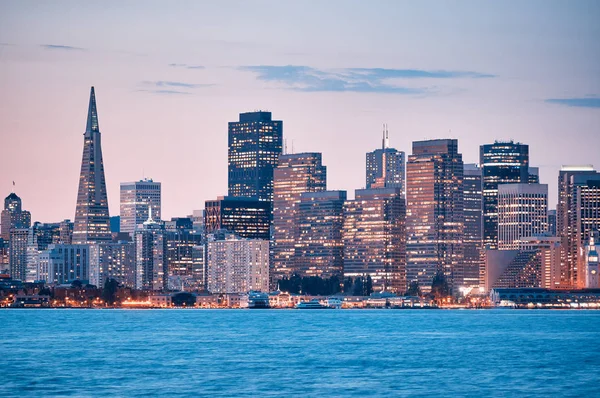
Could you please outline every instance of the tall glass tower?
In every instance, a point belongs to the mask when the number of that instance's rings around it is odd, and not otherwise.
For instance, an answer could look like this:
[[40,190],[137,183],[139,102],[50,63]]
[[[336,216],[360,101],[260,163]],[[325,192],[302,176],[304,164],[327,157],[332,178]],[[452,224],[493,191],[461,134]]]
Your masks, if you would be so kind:
[[101,135],[99,129],[94,87],[91,88],[86,130],[84,134],[84,145],[74,225],[73,236],[73,243],[90,243],[111,241],[108,203],[101,147]]
[[366,154],[366,188],[399,188],[404,195],[405,192],[405,153],[389,147],[389,136],[387,126],[384,124],[382,143],[382,147]]

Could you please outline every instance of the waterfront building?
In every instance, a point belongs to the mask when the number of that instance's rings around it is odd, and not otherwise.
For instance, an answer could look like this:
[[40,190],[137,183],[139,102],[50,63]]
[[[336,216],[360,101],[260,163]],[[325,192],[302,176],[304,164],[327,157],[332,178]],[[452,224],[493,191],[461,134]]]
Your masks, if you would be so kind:
[[517,249],[521,238],[531,236],[535,236],[547,233],[548,229],[548,208],[547,204],[548,200],[548,188],[547,184],[503,184],[498,186],[498,249],[503,250]]
[[484,218],[484,245],[495,250],[498,246],[498,187],[500,184],[519,183],[529,183],[529,145],[518,143],[512,141],[504,142],[497,141],[492,144],[481,145],[480,150],[480,162],[483,172],[483,196]]
[[435,140],[413,142],[413,153],[409,156],[407,164],[407,225],[407,282],[417,281],[422,291],[426,293],[430,291],[433,278],[437,273],[443,273],[450,287],[457,291],[464,276],[460,274],[464,258],[463,244],[464,224],[464,203],[463,180],[464,167],[461,155],[458,151],[458,139],[439,139]]
[[271,201],[273,194],[273,170],[277,165],[279,157],[282,151],[283,129],[283,122],[279,120],[272,120],[271,112],[259,111],[239,114],[239,121],[229,122],[228,129],[228,195],[235,197],[248,197],[258,199],[262,201]]
[[22,209],[22,199],[13,192],[4,199],[4,208],[0,214],[0,237],[6,241],[9,241],[11,229],[18,228],[29,228],[31,224],[31,216],[30,212]]
[[297,236],[295,246],[294,258],[295,262],[294,271],[302,276],[318,276],[324,278],[335,276],[342,278],[343,270],[343,241],[342,237],[344,206],[347,196],[345,191],[323,191],[301,193],[297,216]]
[[209,200],[205,202],[204,225],[206,235],[221,230],[226,230],[235,234],[243,238],[268,240],[270,236],[270,230],[271,208],[270,202],[259,200],[255,198],[250,198],[225,196],[226,197],[219,197],[215,200]]
[[404,199],[399,188],[380,188],[374,189],[355,190],[355,200],[348,200],[344,205],[343,236],[344,252],[343,268],[344,272],[344,278],[371,278],[374,291],[387,291],[397,293],[403,292],[407,289],[406,272],[406,208]]
[[600,230],[600,173],[594,170],[592,166],[564,166],[559,173],[559,202],[557,206],[557,233],[561,238],[564,249],[563,266],[562,274],[565,286],[573,288],[582,288],[586,282],[582,271],[584,263],[583,248],[593,232]]
[[149,210],[150,217],[144,222],[141,228],[136,229],[134,236],[136,259],[136,264],[135,287],[139,290],[147,290],[160,291],[167,289],[168,273],[167,248],[167,237],[163,222],[153,220],[151,215],[153,211]]
[[247,293],[251,291],[260,291],[267,292],[269,288],[269,240],[245,239],[230,233],[225,233],[220,236],[209,236],[207,244],[207,288],[212,294],[237,293]]
[[320,192],[326,190],[326,166],[322,165],[322,153],[298,153],[296,154],[284,154],[280,156],[277,167],[273,173],[273,232],[271,240],[272,259],[271,270],[272,286],[276,286],[276,281],[284,277],[290,277],[295,271],[295,247],[298,236],[298,212],[302,194],[306,192]]
[[120,232],[127,233],[132,235],[137,227],[149,218],[148,212],[151,207],[153,213],[152,218],[156,220],[161,220],[161,182],[156,182],[151,179],[144,178],[142,180],[130,182],[122,182],[120,185]]
[[597,245],[596,242],[596,238],[594,234],[590,234],[589,241],[585,246],[585,260],[584,264],[585,282],[584,288],[592,288],[596,289],[600,288],[600,282],[599,275],[600,269],[600,263]]
[[84,144],[74,224],[73,243],[86,243],[107,242],[111,241],[108,204],[101,145],[101,134],[99,128],[94,86],[91,89],[86,128],[84,135]]
[[[458,272],[458,276],[462,274],[462,281],[456,280],[459,285],[465,287],[477,287],[479,284],[479,279],[480,265],[482,260],[483,240],[483,208],[482,185],[482,168],[477,164],[464,164],[464,171],[463,185],[464,197],[464,234],[463,238],[464,252],[464,259],[462,272]],[[458,269],[462,266],[459,264]]]
[[104,285],[107,279],[114,279],[121,285],[131,288],[135,287],[136,266],[135,243],[120,241],[118,242],[103,243],[90,245],[90,284],[94,285],[101,289]]
[[386,125],[384,125],[382,143],[382,147],[366,154],[366,188],[399,188],[404,195],[405,192],[405,153],[389,147],[389,133]]
[[76,280],[82,281],[84,283],[89,282],[90,276],[90,245],[84,244],[53,244],[39,254],[38,280],[42,280],[51,285],[71,283]]

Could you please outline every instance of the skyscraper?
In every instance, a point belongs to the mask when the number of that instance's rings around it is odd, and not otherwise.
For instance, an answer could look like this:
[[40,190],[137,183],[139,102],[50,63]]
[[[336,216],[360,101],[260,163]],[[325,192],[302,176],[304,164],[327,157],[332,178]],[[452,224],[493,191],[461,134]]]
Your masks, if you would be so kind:
[[84,136],[84,145],[74,225],[73,238],[73,243],[87,243],[106,242],[111,240],[108,205],[101,146],[101,135],[99,129],[94,87],[91,87],[86,129]]
[[366,188],[399,188],[404,195],[405,192],[405,153],[389,147],[389,136],[387,126],[384,124],[382,143],[382,147],[366,154]]
[[160,291],[167,288],[168,277],[167,238],[163,222],[159,221],[154,221],[150,215],[148,220],[144,222],[142,228],[136,230],[134,236],[136,260],[136,270],[135,281],[136,289]]
[[29,228],[31,224],[31,213],[22,209],[22,202],[19,196],[12,192],[4,199],[4,208],[0,215],[0,237],[6,241],[8,241],[10,237],[10,231],[14,228]]
[[[496,141],[492,144],[481,145],[480,150],[480,164],[483,170],[483,197],[484,219],[484,245],[488,248],[493,249],[497,248],[498,214],[497,208],[498,202],[498,185],[510,183],[528,183],[530,179],[529,156],[529,148],[527,144],[515,143],[513,141],[505,142]],[[532,169],[532,175],[531,180],[535,179],[535,169]]]
[[273,194],[273,169],[277,166],[278,158],[282,151],[283,121],[272,120],[271,112],[258,111],[239,114],[239,121],[229,123],[228,142],[228,184],[229,196],[254,198],[264,201],[271,201]]
[[308,192],[302,193],[297,216],[297,233],[294,256],[295,262],[294,270],[301,276],[318,276],[324,278],[335,276],[342,278],[343,270],[343,241],[342,237],[344,204],[346,200],[346,191],[324,191],[322,192]]
[[149,218],[148,210],[152,208],[152,218],[156,220],[161,220],[161,183],[146,178],[142,180],[131,182],[122,182],[120,185],[120,232],[132,234],[136,228]]
[[347,201],[344,205],[343,237],[344,249],[344,259],[343,264],[344,278],[372,278],[373,290],[401,293],[406,291],[406,211],[405,202],[399,188],[378,188],[375,189],[356,190],[354,200]]
[[262,201],[252,198],[225,196],[227,197],[219,197],[215,200],[209,200],[205,202],[204,222],[206,234],[213,233],[220,230],[226,230],[244,238],[269,240],[270,232],[270,221],[271,213],[270,202]]
[[27,258],[27,248],[29,232],[29,228],[13,228],[10,230],[9,251],[9,262],[10,274],[12,278],[24,281],[26,280]]
[[482,168],[477,164],[464,164],[464,171],[463,187],[464,195],[464,235],[463,239],[464,249],[464,256],[463,271],[458,273],[463,275],[461,285],[467,287],[474,287],[479,285],[479,271],[482,258],[483,238],[483,209],[482,186]]
[[526,184],[503,184],[498,187],[498,249],[503,250],[514,250],[519,248],[519,243],[523,238],[535,236],[539,236],[548,232],[548,208],[547,204],[548,200],[548,184]]
[[321,153],[298,153],[280,155],[278,166],[274,171],[273,210],[273,233],[271,241],[272,258],[271,271],[271,276],[274,285],[278,279],[291,276],[294,272],[295,258],[295,246],[298,234],[298,228],[297,217],[302,193],[309,192],[320,192],[326,190],[326,166],[322,165]]
[[451,287],[458,289],[462,276],[457,274],[463,261],[464,205],[463,184],[463,165],[462,156],[458,151],[458,141],[454,139],[440,139],[434,140],[413,142],[413,153],[408,158],[407,169],[407,282],[417,281],[422,291],[426,292],[430,290],[433,278],[438,273],[443,273]]

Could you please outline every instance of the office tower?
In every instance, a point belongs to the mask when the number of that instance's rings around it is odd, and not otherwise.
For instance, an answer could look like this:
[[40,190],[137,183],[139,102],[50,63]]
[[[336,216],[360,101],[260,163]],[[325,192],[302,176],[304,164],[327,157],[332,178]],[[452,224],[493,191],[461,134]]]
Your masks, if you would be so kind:
[[559,202],[557,206],[557,232],[560,237],[564,248],[563,269],[563,280],[566,287],[577,288],[583,287],[585,282],[582,271],[584,256],[584,245],[589,239],[593,232],[600,230],[600,173],[595,171],[592,166],[564,166],[559,173]]
[[194,231],[204,236],[205,235],[204,220],[204,210],[193,210],[193,213],[191,217]]
[[13,279],[17,279],[22,281],[26,281],[27,257],[27,247],[29,232],[29,228],[13,228],[10,230],[9,249],[9,265],[10,275]]
[[540,251],[536,250],[499,250],[491,249],[485,251],[485,280],[483,285],[486,293],[495,288],[521,288],[542,287],[542,255]]
[[121,217],[119,216],[111,216],[109,220],[110,224],[110,229],[111,235],[114,234],[118,234],[120,233],[120,229]]
[[406,291],[407,286],[406,275],[406,212],[405,201],[399,188],[378,188],[374,189],[355,190],[355,200],[348,200],[344,205],[343,236],[344,252],[343,270],[345,279],[350,278],[371,278],[374,291],[385,291],[399,293]]
[[99,129],[94,87],[92,87],[90,97],[86,129],[84,136],[84,144],[74,224],[73,237],[73,243],[86,243],[107,242],[111,241],[107,195],[101,146],[101,135]]
[[0,237],[6,241],[10,240],[10,231],[14,228],[29,228],[31,224],[31,215],[29,211],[22,210],[22,201],[15,193],[11,193],[4,199],[4,209],[0,215]]
[[120,232],[133,234],[136,228],[143,224],[149,217],[148,213],[150,208],[152,209],[152,218],[155,220],[161,220],[161,182],[155,182],[151,179],[142,179],[142,180],[130,182],[122,182],[120,185]]
[[260,291],[267,292],[269,287],[269,240],[247,239],[238,237],[233,234],[227,233],[217,238],[209,236],[207,244],[207,288],[212,293],[246,293],[250,291]]
[[97,286],[99,288],[103,288],[107,279],[114,279],[121,285],[132,288],[136,287],[135,286],[136,264],[135,243],[122,241],[118,242],[103,243],[90,245],[90,284]]
[[272,259],[271,272],[273,287],[275,287],[276,281],[284,277],[289,277],[294,273],[295,255],[295,245],[297,240],[298,230],[297,216],[302,193],[309,192],[320,192],[326,190],[326,166],[322,165],[321,154],[316,153],[281,154],[277,167],[274,171],[273,206],[273,234],[271,240]]
[[271,112],[260,111],[256,112],[240,113],[238,122],[229,122],[228,141],[228,195],[235,197],[249,197],[271,202],[273,193],[273,169],[277,166],[278,158],[282,151],[283,121],[272,120]]
[[295,261],[294,269],[300,276],[318,276],[324,278],[329,278],[337,275],[342,281],[343,273],[343,241],[342,237],[344,204],[347,196],[345,191],[324,191],[322,192],[306,192],[301,194],[297,215],[297,227],[298,231],[296,240],[294,257]]
[[584,270],[585,276],[585,280],[584,287],[590,289],[596,289],[600,288],[599,271],[600,273],[600,263],[597,245],[596,244],[596,237],[592,234],[591,234],[588,241],[585,246]]
[[174,217],[169,221],[164,221],[165,229],[169,232],[184,232],[193,233],[193,219],[189,217]]
[[225,196],[227,197],[219,197],[215,200],[209,200],[205,202],[205,230],[206,234],[212,233],[219,230],[226,230],[244,238],[269,240],[270,230],[271,209],[270,202],[257,200],[259,199]]
[[63,220],[59,225],[59,243],[64,244],[72,244],[73,233],[74,223],[69,220]]
[[482,185],[482,168],[477,164],[464,164],[464,171],[463,185],[464,197],[464,235],[463,239],[464,251],[463,271],[458,274],[462,274],[462,281],[457,281],[460,286],[469,287],[475,287],[479,285],[479,275],[483,245],[483,208]]
[[519,240],[525,237],[542,235],[548,232],[548,208],[547,204],[548,200],[548,188],[547,184],[503,184],[498,187],[498,249],[503,250],[517,249]]
[[38,279],[39,255],[42,251],[47,249],[50,244],[58,244],[62,243],[60,237],[60,224],[56,223],[50,224],[43,224],[36,221],[29,229],[28,235],[26,261],[27,261],[25,282],[34,282]]
[[510,183],[529,183],[529,148],[527,144],[515,143],[513,141],[505,142],[497,141],[493,144],[480,145],[480,164],[483,170],[483,197],[484,219],[484,244],[486,248],[493,249],[497,248],[498,242],[498,213],[497,209],[498,201],[498,185]]
[[439,273],[443,273],[450,287],[457,290],[463,277],[460,273],[463,260],[464,205],[463,184],[463,165],[462,156],[458,151],[458,141],[454,139],[440,139],[434,140],[413,142],[413,153],[408,158],[407,169],[407,282],[417,281],[423,292],[430,292],[433,277]]
[[145,290],[161,291],[167,289],[168,275],[167,246],[167,237],[163,222],[158,221],[154,221],[150,215],[148,220],[144,222],[142,228],[139,228],[135,231],[134,236],[136,259],[136,274],[135,279],[136,289]]
[[529,167],[528,170],[528,181],[526,181],[530,184],[538,184],[539,182],[539,168],[537,167]]
[[202,245],[202,235],[193,233],[191,219],[189,219],[189,229],[177,228],[168,230],[166,235],[167,239],[167,253],[168,283],[169,289],[174,290],[193,291],[202,289],[204,286],[204,259],[198,257],[197,247]]
[[551,289],[556,289],[561,287],[561,257],[562,247],[560,242],[560,238],[548,234],[522,238],[519,242],[518,249],[521,251],[529,251],[534,250],[540,252],[541,266],[540,274],[541,278],[540,287]]
[[387,126],[384,124],[382,143],[382,147],[366,154],[366,188],[399,188],[404,195],[405,192],[405,153],[389,147],[389,136]]
[[39,254],[38,280],[42,280],[51,285],[70,283],[77,280],[87,283],[90,277],[90,245],[84,244],[74,244],[70,245],[58,244],[53,244]]
[[0,274],[9,274],[9,241],[4,239],[0,237]]
[[548,232],[550,236],[557,236],[557,211],[555,210],[548,210]]

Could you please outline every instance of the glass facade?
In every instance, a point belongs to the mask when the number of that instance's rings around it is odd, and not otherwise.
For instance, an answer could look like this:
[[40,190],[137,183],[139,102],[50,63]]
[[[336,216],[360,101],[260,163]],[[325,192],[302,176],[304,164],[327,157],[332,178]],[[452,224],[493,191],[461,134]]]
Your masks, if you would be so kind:
[[257,199],[226,196],[228,197],[220,197],[215,200],[210,200],[205,202],[204,222],[206,235],[221,230],[225,230],[234,233],[240,237],[244,238],[269,240],[270,234],[270,229],[271,209],[270,202],[262,201]]
[[462,272],[458,273],[462,275],[462,281],[456,280],[460,285],[466,287],[479,287],[479,273],[482,260],[483,236],[483,211],[482,188],[482,170],[478,164],[464,164],[463,188],[464,196],[464,236],[463,240],[464,250],[464,260]]
[[385,127],[384,128],[382,143],[382,148],[366,153],[366,188],[399,188],[404,195],[405,193],[405,153],[389,147],[388,133]]
[[161,183],[148,179],[132,182],[124,182],[120,184],[120,232],[132,234],[138,226],[139,226],[149,218],[149,209],[152,208],[152,218],[155,220],[161,220]]

